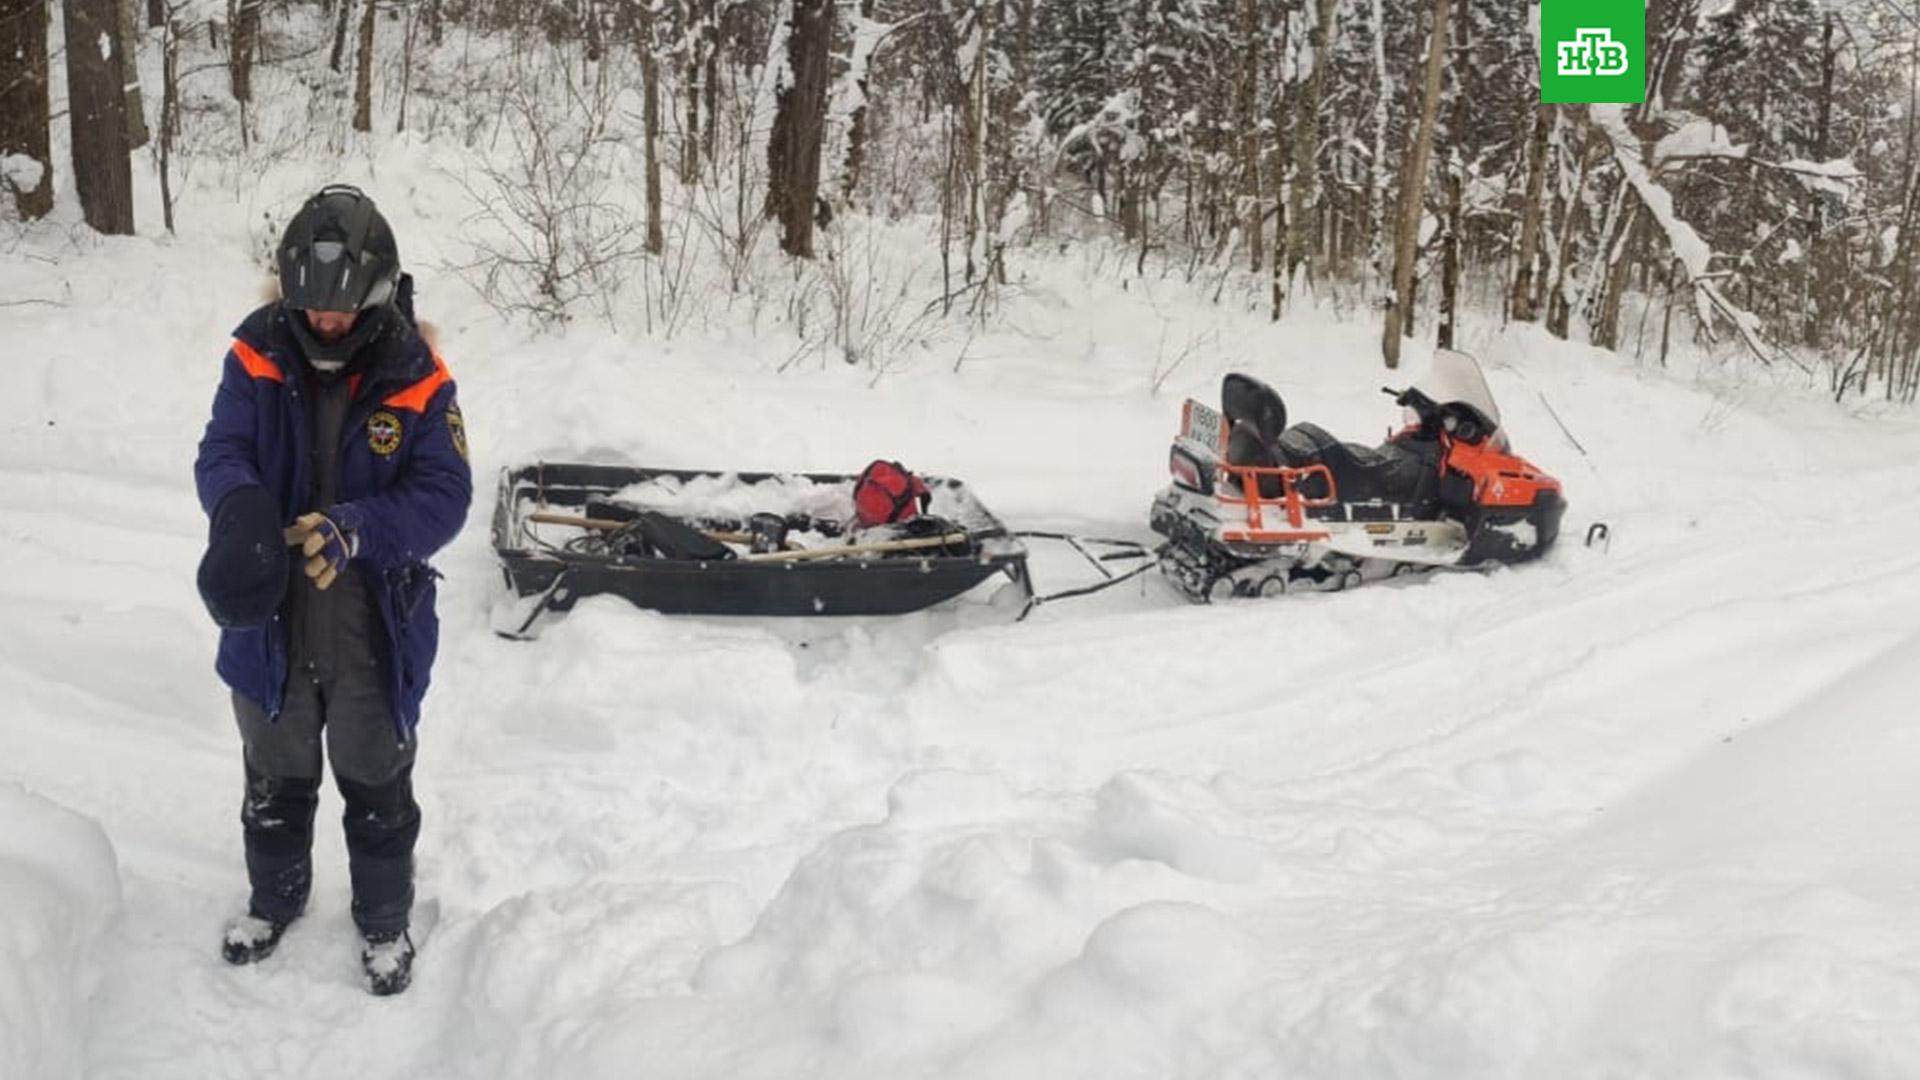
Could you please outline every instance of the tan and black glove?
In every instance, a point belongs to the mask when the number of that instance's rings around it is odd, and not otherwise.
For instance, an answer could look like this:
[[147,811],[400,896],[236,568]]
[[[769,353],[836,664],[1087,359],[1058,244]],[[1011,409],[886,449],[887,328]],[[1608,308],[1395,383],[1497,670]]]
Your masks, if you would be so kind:
[[305,562],[302,569],[318,589],[327,590],[357,552],[357,536],[353,532],[341,530],[328,516],[317,512],[301,515],[284,533],[287,545],[300,547]]

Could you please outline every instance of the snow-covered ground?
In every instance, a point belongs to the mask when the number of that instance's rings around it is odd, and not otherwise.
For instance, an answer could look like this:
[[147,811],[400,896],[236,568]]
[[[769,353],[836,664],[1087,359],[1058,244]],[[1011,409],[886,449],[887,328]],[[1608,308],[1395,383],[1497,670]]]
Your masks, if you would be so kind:
[[[394,220],[459,383],[481,486],[466,533],[441,557],[443,645],[423,729],[421,890],[441,911],[408,995],[379,1001],[359,989],[335,796],[325,795],[313,907],[269,963],[235,971],[216,955],[221,922],[243,905],[238,737],[211,667],[215,634],[192,588],[205,528],[189,467],[229,331],[258,297],[255,221],[321,179],[287,165],[237,189],[206,176],[182,208],[182,239],[95,240],[46,225],[0,256],[6,392],[0,408],[0,1077],[1909,1077],[1920,1073],[1920,751],[1910,674],[1920,666],[1920,418],[1740,383],[1713,366],[1672,372],[1485,321],[1470,330],[1518,450],[1565,480],[1572,505],[1560,549],[1532,568],[1206,608],[1188,607],[1157,577],[1012,622],[982,596],[906,618],[789,623],[673,618],[592,600],[527,644],[488,632],[499,580],[485,533],[499,469],[534,459],[848,472],[881,455],[962,479],[1014,526],[1140,536],[1184,395],[1211,399],[1223,371],[1244,368],[1278,385],[1298,417],[1371,441],[1397,417],[1381,395],[1376,325],[1301,308],[1281,324],[1205,303],[1205,289],[1034,259],[999,328],[897,361],[885,372],[796,353],[792,334],[716,294],[675,341],[615,336],[585,324],[543,339],[503,325],[443,268],[461,231],[457,201],[403,142],[366,182]],[[1043,588],[1086,581],[1071,555],[1037,552]],[[1592,521],[1612,526],[1610,550],[1579,545]]]

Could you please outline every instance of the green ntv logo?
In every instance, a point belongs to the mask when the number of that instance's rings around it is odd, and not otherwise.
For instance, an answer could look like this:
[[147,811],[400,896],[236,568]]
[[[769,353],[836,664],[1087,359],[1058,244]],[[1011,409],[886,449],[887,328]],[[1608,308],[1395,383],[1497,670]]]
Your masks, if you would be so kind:
[[1645,99],[1645,9],[1642,0],[1543,0],[1541,14],[1541,82],[1543,102],[1634,103]]

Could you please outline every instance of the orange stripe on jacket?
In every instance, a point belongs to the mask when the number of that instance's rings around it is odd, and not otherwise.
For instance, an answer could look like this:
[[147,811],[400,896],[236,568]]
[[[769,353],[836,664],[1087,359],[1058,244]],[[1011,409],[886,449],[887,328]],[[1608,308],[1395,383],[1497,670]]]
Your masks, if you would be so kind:
[[435,352],[435,371],[405,389],[386,398],[384,405],[423,413],[436,392],[453,377],[441,357]]
[[231,349],[250,378],[267,379],[276,382],[284,382],[284,378],[278,366],[257,350],[244,341],[235,338]]

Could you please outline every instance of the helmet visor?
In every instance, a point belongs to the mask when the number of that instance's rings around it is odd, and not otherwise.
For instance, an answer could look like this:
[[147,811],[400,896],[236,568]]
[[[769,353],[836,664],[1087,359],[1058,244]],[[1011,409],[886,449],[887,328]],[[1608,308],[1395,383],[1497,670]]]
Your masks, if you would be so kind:
[[286,250],[281,273],[282,297],[290,308],[346,312],[362,310],[387,302],[393,291],[393,281],[366,257],[356,257],[349,244],[329,238]]

